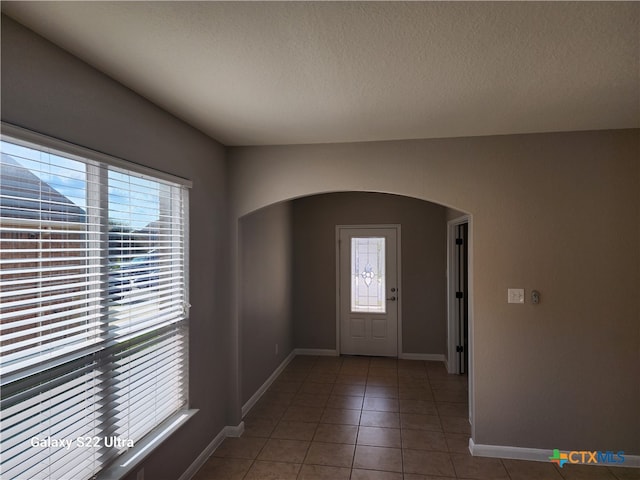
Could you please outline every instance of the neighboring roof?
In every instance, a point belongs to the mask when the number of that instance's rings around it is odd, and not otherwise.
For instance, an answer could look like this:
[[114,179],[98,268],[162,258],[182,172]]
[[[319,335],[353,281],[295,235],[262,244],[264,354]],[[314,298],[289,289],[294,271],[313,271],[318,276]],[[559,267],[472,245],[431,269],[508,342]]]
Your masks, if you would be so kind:
[[86,222],[86,211],[75,204],[65,196],[40,179],[8,154],[2,153],[0,165],[0,216],[4,218],[15,218],[45,221],[59,221],[79,223]]

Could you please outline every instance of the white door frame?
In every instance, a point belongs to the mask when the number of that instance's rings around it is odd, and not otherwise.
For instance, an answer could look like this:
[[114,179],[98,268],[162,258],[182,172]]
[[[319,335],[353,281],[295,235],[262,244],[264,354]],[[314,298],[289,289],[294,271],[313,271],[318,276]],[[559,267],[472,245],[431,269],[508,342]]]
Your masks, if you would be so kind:
[[474,337],[473,330],[474,323],[473,280],[473,224],[471,215],[467,214],[447,222],[447,300],[448,336],[447,367],[448,373],[452,374],[457,373],[458,369],[459,356],[456,352],[456,348],[458,336],[458,320],[456,316],[456,274],[455,270],[456,260],[456,227],[461,224],[468,223],[467,237],[468,247],[468,321],[468,355],[469,363],[468,367],[469,397],[469,420],[473,426],[474,401],[473,403],[474,382],[473,382],[475,371],[473,367],[473,341]]
[[399,359],[402,354],[402,310],[401,261],[401,224],[368,224],[366,225],[336,225],[335,237],[336,255],[336,349],[337,355],[340,355],[340,346],[341,348],[340,335],[341,326],[340,321],[340,250],[339,246],[340,234],[340,230],[345,229],[382,229],[384,228],[396,230],[397,266],[397,330],[397,353]]

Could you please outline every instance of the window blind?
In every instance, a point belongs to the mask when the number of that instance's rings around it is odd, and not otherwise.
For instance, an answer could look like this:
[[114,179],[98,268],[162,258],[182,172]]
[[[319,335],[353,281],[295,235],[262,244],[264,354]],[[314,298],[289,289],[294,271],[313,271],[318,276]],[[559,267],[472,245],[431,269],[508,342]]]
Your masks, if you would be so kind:
[[0,361],[1,413],[0,476],[4,479],[87,479],[99,472],[176,411],[187,407],[188,293],[186,276],[187,188],[183,185],[79,155],[71,154],[2,135],[0,171]]

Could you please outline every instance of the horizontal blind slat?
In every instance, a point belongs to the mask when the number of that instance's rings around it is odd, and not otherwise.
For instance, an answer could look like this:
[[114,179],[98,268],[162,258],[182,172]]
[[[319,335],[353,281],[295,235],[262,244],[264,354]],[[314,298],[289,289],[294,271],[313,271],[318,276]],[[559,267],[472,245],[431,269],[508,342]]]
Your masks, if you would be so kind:
[[175,411],[187,405],[187,337],[185,333],[186,277],[185,187],[148,174],[128,171],[120,160],[116,168],[98,160],[84,158],[77,152],[65,153],[44,137],[29,136],[44,141],[45,146],[6,137],[3,131],[0,168],[0,321],[3,387],[10,397],[3,396],[0,426],[3,442],[0,448],[2,477],[55,478],[88,478],[121,452],[119,448],[81,449],[43,449],[36,451],[25,445],[36,433],[68,438],[83,434],[103,436],[125,433],[137,441]]

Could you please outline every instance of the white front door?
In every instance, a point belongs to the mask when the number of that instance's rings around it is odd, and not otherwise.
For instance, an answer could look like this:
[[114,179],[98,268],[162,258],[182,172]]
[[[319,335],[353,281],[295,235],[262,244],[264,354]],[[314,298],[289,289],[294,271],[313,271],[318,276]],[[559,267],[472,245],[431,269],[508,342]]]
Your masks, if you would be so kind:
[[398,306],[399,290],[397,269],[398,265],[398,227],[338,227],[339,253],[339,299],[340,353],[353,355],[398,356]]

